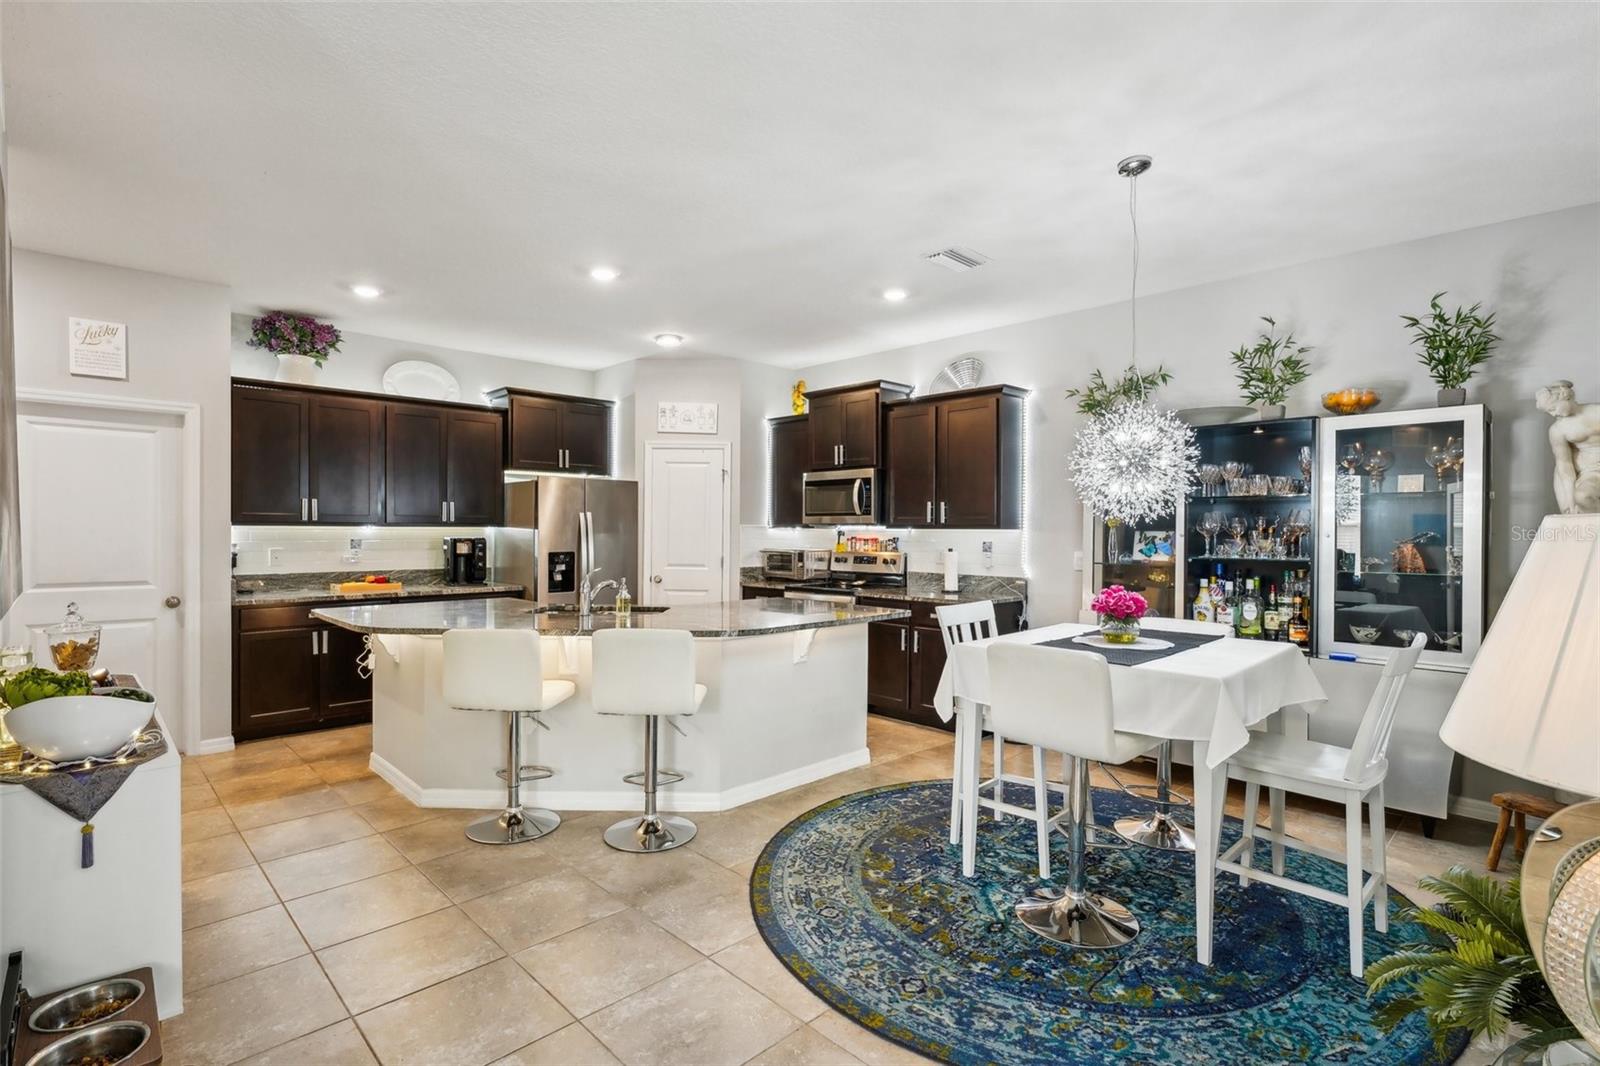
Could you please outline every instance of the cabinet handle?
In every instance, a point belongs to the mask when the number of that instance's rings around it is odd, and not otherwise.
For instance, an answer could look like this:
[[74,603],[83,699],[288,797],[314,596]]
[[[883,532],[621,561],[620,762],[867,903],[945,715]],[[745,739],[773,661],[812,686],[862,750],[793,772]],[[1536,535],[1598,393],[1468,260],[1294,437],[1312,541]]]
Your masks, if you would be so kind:
[[323,630],[321,637],[321,651],[324,655],[328,654],[329,648],[329,630]]
[[455,523],[456,519],[456,504],[453,500],[449,502],[449,508],[450,520]]
[[441,501],[441,522],[448,522],[448,503],[445,501]]
[[939,521],[941,525],[946,524],[947,520],[947,503],[944,501],[940,501],[939,506]]
[[900,632],[900,649],[903,653],[907,648],[907,632],[905,628],[902,628]]
[[314,497],[310,500],[311,506],[311,520],[314,522],[318,520],[318,499]]
[[913,631],[913,654],[920,654],[920,631]]
[[926,521],[930,526],[933,522],[933,503],[930,499],[926,504]]
[[318,634],[315,630],[311,632],[311,643],[313,656],[319,655],[319,645]]
[[309,514],[309,500],[305,497],[301,497],[301,521],[303,522],[308,520]]

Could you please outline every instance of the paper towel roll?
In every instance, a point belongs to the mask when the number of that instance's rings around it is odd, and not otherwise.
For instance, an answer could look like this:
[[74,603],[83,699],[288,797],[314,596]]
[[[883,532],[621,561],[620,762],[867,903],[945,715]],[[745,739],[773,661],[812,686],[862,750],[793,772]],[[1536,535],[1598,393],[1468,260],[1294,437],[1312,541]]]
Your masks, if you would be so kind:
[[948,593],[953,593],[959,591],[959,580],[958,559],[956,549],[946,549],[944,556],[943,590]]

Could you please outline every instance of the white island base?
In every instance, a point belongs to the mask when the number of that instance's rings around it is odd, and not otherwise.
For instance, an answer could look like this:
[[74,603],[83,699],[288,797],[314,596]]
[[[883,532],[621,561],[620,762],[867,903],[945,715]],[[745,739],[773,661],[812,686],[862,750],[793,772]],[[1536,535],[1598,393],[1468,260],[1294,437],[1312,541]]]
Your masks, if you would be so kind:
[[[661,766],[684,774],[683,782],[660,788],[658,806],[667,811],[722,811],[868,763],[866,735],[867,626],[859,624],[767,634],[696,639],[696,678],[709,689],[697,715],[673,720],[684,735],[665,722],[660,730]],[[372,770],[421,807],[493,809],[504,807],[505,787],[495,773],[507,764],[503,714],[460,710],[445,705],[442,693],[442,637],[428,635],[374,634]],[[644,719],[596,714],[591,705],[591,639],[586,636],[543,636],[547,668],[576,683],[576,695],[540,717],[550,728],[523,725],[523,762],[551,766],[555,776],[522,787],[522,803],[557,810],[642,810],[642,790],[620,780],[643,767]]]

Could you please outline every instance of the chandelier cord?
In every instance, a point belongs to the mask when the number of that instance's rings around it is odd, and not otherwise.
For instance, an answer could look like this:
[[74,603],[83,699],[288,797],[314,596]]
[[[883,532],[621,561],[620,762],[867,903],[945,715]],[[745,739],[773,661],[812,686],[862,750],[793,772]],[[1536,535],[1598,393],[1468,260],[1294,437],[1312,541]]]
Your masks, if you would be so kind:
[[1137,221],[1137,172],[1129,175],[1130,190],[1129,209],[1133,242],[1132,257],[1132,277],[1130,287],[1130,365],[1137,375],[1137,314],[1136,307],[1137,285],[1140,257],[1140,245]]

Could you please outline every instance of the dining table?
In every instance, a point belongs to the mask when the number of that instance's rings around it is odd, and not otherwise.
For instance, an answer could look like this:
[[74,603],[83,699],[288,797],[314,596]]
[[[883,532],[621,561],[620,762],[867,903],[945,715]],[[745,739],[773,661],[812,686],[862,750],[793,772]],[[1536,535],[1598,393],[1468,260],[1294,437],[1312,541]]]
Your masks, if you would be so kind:
[[[956,732],[963,768],[963,874],[972,877],[977,824],[976,786],[982,745],[981,710],[989,696],[988,646],[1001,642],[1041,644],[1077,651],[1098,651],[1108,658],[1115,728],[1119,731],[1193,743],[1194,770],[1196,959],[1203,965],[1211,964],[1213,895],[1228,759],[1246,745],[1252,728],[1261,728],[1279,710],[1295,707],[1312,712],[1327,699],[1304,654],[1294,643],[1216,636],[1200,638],[1180,620],[1169,620],[1167,630],[1147,622],[1138,645],[1112,648],[1096,640],[1097,626],[1080,623],[1063,623],[952,645],[934,700],[935,709],[946,722],[959,715]],[[1061,713],[1072,714],[1072,693],[1061,693]]]

